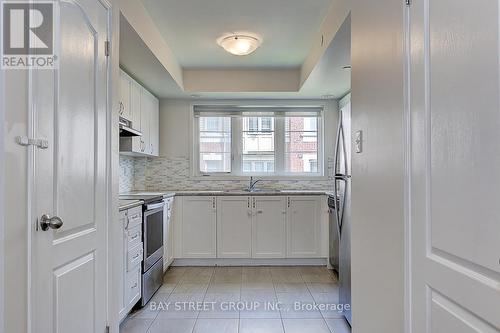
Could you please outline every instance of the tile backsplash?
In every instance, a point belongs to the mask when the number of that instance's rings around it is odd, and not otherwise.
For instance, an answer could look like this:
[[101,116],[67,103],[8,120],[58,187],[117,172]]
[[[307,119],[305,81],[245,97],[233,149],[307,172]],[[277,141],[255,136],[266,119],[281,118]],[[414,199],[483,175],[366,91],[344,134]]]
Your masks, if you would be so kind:
[[[235,190],[242,189],[248,186],[248,180],[218,180],[202,179],[190,176],[190,160],[187,158],[168,158],[162,157],[154,158],[138,157],[120,156],[120,193],[127,192],[133,190],[157,191],[172,190],[219,190],[217,189]],[[294,190],[331,190],[333,187],[333,160],[329,159],[327,171],[328,180],[265,180],[259,184],[259,188],[271,189]]]

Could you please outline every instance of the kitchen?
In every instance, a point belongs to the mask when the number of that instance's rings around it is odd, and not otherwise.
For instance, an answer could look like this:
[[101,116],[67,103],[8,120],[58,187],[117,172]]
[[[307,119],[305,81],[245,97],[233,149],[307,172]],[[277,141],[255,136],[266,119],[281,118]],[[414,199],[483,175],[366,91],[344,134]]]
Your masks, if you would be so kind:
[[[350,302],[349,273],[339,282],[340,221],[349,219],[344,186],[349,180],[346,135],[349,131],[350,85],[350,20],[346,19],[301,94],[254,93],[250,99],[241,93],[207,93],[188,94],[167,88],[175,85],[171,82],[163,88],[155,87],[155,73],[161,72],[146,46],[123,14],[120,18],[120,66],[120,223],[123,227],[122,265],[121,332],[160,332],[179,324],[176,332],[209,331],[212,326],[227,325],[227,332],[262,330],[266,332],[305,330],[304,324],[316,332],[335,330],[350,331],[348,322]],[[224,46],[214,52],[211,61],[244,63],[263,50],[265,46],[257,47],[254,55],[238,56],[220,54]],[[169,303],[194,299],[204,305],[213,304],[209,310],[176,309]],[[154,19],[163,7],[152,1],[146,5]],[[291,306],[294,301],[301,301],[305,308],[297,311]],[[224,308],[227,301],[237,308]],[[342,111],[344,115],[342,125],[338,119]],[[326,70],[333,77],[325,79]],[[142,212],[142,234],[139,226]],[[340,195],[333,201],[335,191]]]
[[497,1],[353,0],[43,0],[1,1],[0,132],[0,333],[170,333],[285,333],[306,332],[323,333],[500,332],[500,303],[498,198],[500,194],[499,5]]

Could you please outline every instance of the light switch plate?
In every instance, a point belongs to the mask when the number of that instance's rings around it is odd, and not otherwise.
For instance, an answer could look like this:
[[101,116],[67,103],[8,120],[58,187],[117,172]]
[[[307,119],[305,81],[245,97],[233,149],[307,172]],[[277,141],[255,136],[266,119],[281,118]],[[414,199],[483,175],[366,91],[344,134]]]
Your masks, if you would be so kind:
[[362,148],[363,138],[362,131],[360,130],[355,132],[355,142],[354,140],[355,145],[355,149],[356,153],[362,153]]

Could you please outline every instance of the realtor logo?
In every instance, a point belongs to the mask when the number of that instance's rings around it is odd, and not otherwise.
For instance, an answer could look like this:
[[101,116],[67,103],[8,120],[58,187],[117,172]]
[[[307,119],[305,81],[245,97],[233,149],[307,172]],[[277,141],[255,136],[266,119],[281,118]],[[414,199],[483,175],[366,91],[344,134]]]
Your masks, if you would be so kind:
[[13,69],[42,68],[53,69],[55,64],[54,45],[54,4],[51,2],[25,1],[3,1],[2,4],[2,60],[1,65],[2,69]]

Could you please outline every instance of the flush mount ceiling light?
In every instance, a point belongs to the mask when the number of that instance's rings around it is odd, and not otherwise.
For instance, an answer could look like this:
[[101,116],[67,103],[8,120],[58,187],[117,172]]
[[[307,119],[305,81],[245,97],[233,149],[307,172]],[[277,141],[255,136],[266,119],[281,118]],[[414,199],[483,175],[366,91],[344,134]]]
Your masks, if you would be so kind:
[[228,52],[234,55],[241,56],[248,55],[252,53],[260,46],[261,42],[259,38],[247,35],[233,34],[235,35],[227,35],[222,37],[217,40],[217,43]]

